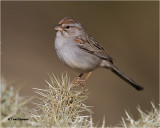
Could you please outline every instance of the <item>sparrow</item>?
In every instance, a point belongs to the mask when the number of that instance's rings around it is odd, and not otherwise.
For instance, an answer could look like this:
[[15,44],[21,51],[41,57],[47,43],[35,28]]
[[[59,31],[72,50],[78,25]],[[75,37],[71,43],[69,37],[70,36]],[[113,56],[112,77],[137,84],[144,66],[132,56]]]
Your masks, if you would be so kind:
[[[139,91],[144,89],[143,87],[138,84],[133,80],[129,77],[120,71],[114,63],[112,58],[106,50],[92,37],[87,34],[84,30],[81,24],[73,18],[69,17],[65,17],[54,28],[56,31],[55,44],[54,42],[56,52],[60,60],[67,66],[80,74],[77,78],[78,78],[77,81],[82,81],[85,83],[88,79],[93,71],[98,68],[101,67],[107,69],[108,69],[118,76],[123,80],[133,87],[137,90]],[[80,79],[84,73],[88,73],[88,74],[84,80],[80,80]]]

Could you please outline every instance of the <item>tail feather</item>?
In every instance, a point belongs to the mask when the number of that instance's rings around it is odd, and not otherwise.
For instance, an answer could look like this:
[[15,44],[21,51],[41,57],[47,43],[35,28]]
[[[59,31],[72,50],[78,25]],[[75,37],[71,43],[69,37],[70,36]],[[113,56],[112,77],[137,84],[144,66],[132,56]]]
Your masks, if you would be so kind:
[[111,71],[121,78],[122,79],[128,83],[137,90],[139,91],[145,89],[143,87],[138,84],[130,78],[128,77],[123,73],[114,65],[112,65],[111,70]]

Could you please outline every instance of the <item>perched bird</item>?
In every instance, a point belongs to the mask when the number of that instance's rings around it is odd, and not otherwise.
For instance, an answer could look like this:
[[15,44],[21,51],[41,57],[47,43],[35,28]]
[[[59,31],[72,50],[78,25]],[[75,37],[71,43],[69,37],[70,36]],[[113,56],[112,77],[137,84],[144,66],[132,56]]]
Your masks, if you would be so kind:
[[[114,65],[113,60],[112,58],[104,48],[92,37],[87,34],[84,30],[81,24],[74,19],[69,17],[64,17],[58,24],[55,28],[56,32],[55,44],[55,48],[58,56],[62,62],[70,68],[80,73],[81,74],[77,77],[77,81],[82,81],[85,83],[91,74],[91,72],[97,68],[102,67],[110,70],[122,79],[128,83],[137,90],[141,90],[145,89],[123,73]],[[87,78],[86,76],[85,80],[80,80],[80,78],[84,73],[88,73]]]

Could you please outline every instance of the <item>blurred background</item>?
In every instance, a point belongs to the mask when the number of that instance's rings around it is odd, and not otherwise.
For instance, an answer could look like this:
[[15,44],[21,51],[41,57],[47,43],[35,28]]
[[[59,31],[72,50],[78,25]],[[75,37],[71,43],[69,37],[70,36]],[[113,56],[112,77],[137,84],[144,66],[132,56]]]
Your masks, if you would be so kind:
[[49,80],[48,74],[54,73],[55,75],[59,75],[65,72],[73,79],[79,74],[67,68],[57,57],[54,47],[55,34],[54,27],[61,19],[67,16],[73,17],[83,24],[85,31],[96,39],[110,54],[114,58],[114,62],[120,69],[145,88],[145,90],[140,92],[137,91],[111,72],[101,68],[94,71],[87,84],[87,88],[89,89],[89,98],[87,101],[87,105],[93,106],[94,115],[93,113],[94,122],[100,125],[105,115],[106,125],[117,125],[121,120],[121,116],[125,117],[125,110],[127,110],[133,115],[134,119],[138,119],[138,113],[136,108],[139,104],[144,111],[149,111],[151,108],[151,101],[158,105],[159,99],[159,60],[158,56],[159,44],[159,2],[56,2],[52,1],[48,2],[27,2],[23,1],[15,2],[2,2],[1,4],[1,36],[2,40],[1,51],[2,76],[13,85],[17,87],[22,87],[21,92],[21,96],[28,96],[35,95],[32,88],[44,88],[45,83],[44,80]]

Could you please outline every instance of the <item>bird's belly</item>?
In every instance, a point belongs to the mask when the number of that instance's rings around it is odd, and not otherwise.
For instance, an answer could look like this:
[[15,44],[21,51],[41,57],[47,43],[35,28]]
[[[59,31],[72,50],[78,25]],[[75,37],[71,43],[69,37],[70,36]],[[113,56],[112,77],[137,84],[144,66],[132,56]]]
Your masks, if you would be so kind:
[[89,72],[97,68],[98,67],[99,67],[101,61],[98,57],[86,52],[81,50],[82,49],[77,48],[73,48],[68,50],[67,48],[63,49],[56,50],[58,55],[62,62],[72,69],[80,73],[84,73]]

